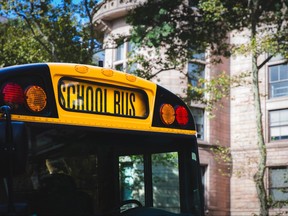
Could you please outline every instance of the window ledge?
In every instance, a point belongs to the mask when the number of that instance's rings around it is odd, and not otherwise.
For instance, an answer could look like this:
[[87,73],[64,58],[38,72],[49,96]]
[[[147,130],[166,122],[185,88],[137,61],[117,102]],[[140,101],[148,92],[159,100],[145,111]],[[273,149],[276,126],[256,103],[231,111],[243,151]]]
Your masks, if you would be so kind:
[[283,97],[279,98],[276,98],[268,99],[266,104],[267,108],[267,110],[283,109],[288,107],[288,102],[287,104],[288,98],[288,97]]
[[281,96],[283,97],[278,97],[270,98],[266,101],[268,102],[274,102],[283,101],[287,101],[288,100],[288,96]]
[[288,139],[283,140],[271,141],[267,143],[267,147],[268,149],[275,148],[288,148]]

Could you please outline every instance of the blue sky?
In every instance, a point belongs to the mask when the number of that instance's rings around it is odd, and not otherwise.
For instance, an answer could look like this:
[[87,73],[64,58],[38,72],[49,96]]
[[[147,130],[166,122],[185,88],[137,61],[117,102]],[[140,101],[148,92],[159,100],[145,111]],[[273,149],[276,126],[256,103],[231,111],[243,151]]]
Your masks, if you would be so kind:
[[[53,0],[53,2],[57,4],[58,3],[62,2],[62,0]],[[79,3],[81,1],[79,0],[73,0],[74,3]]]

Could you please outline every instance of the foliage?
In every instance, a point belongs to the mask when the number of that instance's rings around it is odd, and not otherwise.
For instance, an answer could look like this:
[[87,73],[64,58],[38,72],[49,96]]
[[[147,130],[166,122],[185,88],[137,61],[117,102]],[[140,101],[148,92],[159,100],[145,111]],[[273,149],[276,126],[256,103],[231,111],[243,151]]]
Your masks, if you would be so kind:
[[[127,20],[133,27],[131,39],[135,43],[142,47],[161,51],[163,58],[157,61],[157,68],[154,68],[155,62],[142,56],[137,63],[144,63],[143,69],[149,71],[142,71],[143,74],[149,74],[149,77],[172,68],[184,71],[185,65],[188,61],[194,60],[198,64],[217,63],[221,62],[221,56],[228,57],[236,53],[251,56],[252,66],[251,71],[245,71],[237,77],[231,77],[223,72],[217,76],[209,80],[200,80],[199,88],[190,88],[194,91],[190,92],[191,100],[201,100],[206,103],[214,105],[224,97],[229,96],[229,91],[232,86],[249,84],[253,91],[256,118],[257,132],[257,142],[259,153],[258,169],[254,176],[254,180],[260,204],[260,215],[269,215],[269,207],[267,195],[264,183],[264,177],[266,166],[267,154],[264,139],[258,75],[260,69],[275,55],[280,54],[284,57],[288,58],[288,0],[282,0],[267,1],[261,0],[202,0],[196,1],[192,0],[186,1],[177,0],[173,1],[165,0],[161,1],[155,0],[148,0],[131,12]],[[226,36],[241,32],[245,32],[249,42],[244,44],[231,44]],[[195,60],[194,56],[206,49],[208,61],[202,62]],[[249,76],[252,82],[247,82]],[[150,62],[153,66],[149,66]]]
[[[218,17],[214,16],[216,8],[211,3],[212,1],[204,1],[202,5],[196,9],[195,7],[191,7],[180,0],[171,1],[167,0],[161,1],[149,0],[129,13],[127,20],[133,27],[131,38],[135,43],[141,46],[154,47],[165,47],[165,51],[167,60],[176,59],[179,61],[190,59],[193,55],[205,50],[209,45],[211,49],[211,56],[222,55],[229,55],[229,50],[226,48],[230,45],[223,39],[227,39],[227,32],[231,30],[230,26],[222,25],[225,19],[231,19],[236,16],[231,17],[231,11],[234,8],[229,8],[230,11],[219,11],[220,15]],[[221,0],[217,3],[220,4]]]
[[[63,0],[59,5],[50,0],[43,1],[41,0],[23,0],[21,1],[5,1],[0,6],[0,15],[8,19],[8,23],[0,23],[1,29],[1,40],[2,44],[0,58],[1,60],[0,65],[5,66],[16,64],[47,61],[85,63],[92,63],[92,58],[95,50],[100,48],[100,44],[96,40],[96,34],[93,28],[91,11],[95,1],[83,0],[80,5],[76,5],[70,0]],[[82,23],[84,19],[86,23]]]
[[[193,101],[199,102],[206,105],[206,110],[212,118],[213,114],[213,110],[217,109],[218,107],[222,107],[221,101],[224,99],[228,99],[230,95],[230,88],[233,88],[244,85],[252,85],[248,78],[252,74],[249,72],[242,72],[241,74],[237,75],[230,76],[226,71],[220,71],[219,74],[212,77],[208,80],[204,78],[199,78],[198,82],[199,82],[197,86],[188,85],[187,97],[194,100]],[[204,95],[208,92],[208,95]]]
[[[151,55],[143,56],[141,52],[140,58],[135,58],[134,64],[136,62],[142,66],[141,73],[138,69],[138,75],[151,78],[160,73],[167,70],[174,69],[184,72],[184,67],[188,60],[194,60],[195,63],[202,64],[206,63],[199,60],[196,56],[201,53],[209,47],[209,57],[211,62],[220,62],[220,56],[230,56],[231,47],[228,42],[227,33],[233,29],[242,29],[246,23],[241,23],[236,26],[231,26],[227,20],[236,20],[241,18],[247,13],[246,4],[239,0],[239,7],[236,7],[227,0],[223,5],[220,0],[206,1],[200,1],[199,5],[195,4],[193,0],[188,6],[185,1],[179,0],[172,1],[166,0],[161,1],[149,0],[137,8],[131,11],[126,21],[133,26],[130,39],[142,49],[155,49],[159,52],[165,49],[165,52],[163,56],[156,55],[158,60],[152,60]],[[218,16],[215,15],[218,9]],[[144,75],[149,73],[149,76]]]
[[29,62],[35,62],[39,61],[41,62],[45,61],[49,59],[49,55],[45,52],[41,51],[41,45],[34,40],[29,30],[25,27],[24,23],[17,20],[12,20],[2,25],[0,30],[1,34],[1,44],[0,48],[1,52],[0,57],[0,67],[10,65],[23,64]]
[[[252,1],[228,0],[211,0],[189,1],[189,4],[181,0],[173,1],[165,0],[161,1],[153,0],[149,0],[130,12],[127,22],[133,26],[131,34],[131,39],[139,48],[133,56],[131,63],[136,63],[142,66],[135,71],[136,74],[145,78],[150,79],[160,73],[173,69],[186,73],[185,66],[188,60],[198,64],[207,64],[207,62],[198,59],[197,55],[207,49],[209,63],[217,63],[221,62],[221,56],[228,57],[235,53],[248,54],[256,43],[251,43],[238,46],[229,42],[228,36],[231,31],[239,31],[251,27],[252,13],[256,13],[257,19],[257,32],[259,32],[257,39],[257,53],[270,53],[273,55],[280,52],[284,56],[287,49],[287,29],[283,31],[285,24],[281,19],[286,19],[287,14],[281,6],[281,1],[261,1],[257,7],[259,9],[253,9]],[[275,32],[275,28],[283,30]],[[146,50],[147,54],[143,54],[142,50]],[[269,28],[263,28],[264,24]],[[155,55],[150,54],[156,51]],[[275,23],[280,25],[275,27]],[[229,91],[224,94],[229,94]]]
[[215,161],[219,164],[219,165],[224,166],[224,170],[223,168],[219,168],[218,171],[224,176],[230,176],[232,173],[232,160],[231,151],[229,147],[222,146],[218,145],[219,146],[212,147],[211,150],[213,152]]

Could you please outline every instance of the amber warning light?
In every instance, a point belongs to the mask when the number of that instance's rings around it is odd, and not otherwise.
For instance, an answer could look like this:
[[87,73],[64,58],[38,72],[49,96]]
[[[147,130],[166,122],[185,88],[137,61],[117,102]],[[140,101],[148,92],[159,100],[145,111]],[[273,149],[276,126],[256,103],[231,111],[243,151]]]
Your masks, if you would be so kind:
[[174,107],[170,104],[163,104],[160,108],[160,116],[163,123],[168,126],[173,124],[175,121],[178,125],[182,126],[186,126],[187,125],[189,121],[189,117],[187,109],[183,106],[176,106]]
[[25,92],[26,103],[28,107],[31,111],[38,112],[42,111],[46,106],[47,102],[47,99],[45,91],[40,87],[38,86],[33,85],[28,87]]
[[31,111],[36,112],[40,112],[45,109],[45,108],[47,104],[47,97],[45,92],[42,87],[35,85],[28,86],[25,90],[19,84],[11,82],[9,82],[4,85],[1,90],[3,101],[5,105],[9,105],[14,110],[18,108],[22,105],[25,104],[27,108]]

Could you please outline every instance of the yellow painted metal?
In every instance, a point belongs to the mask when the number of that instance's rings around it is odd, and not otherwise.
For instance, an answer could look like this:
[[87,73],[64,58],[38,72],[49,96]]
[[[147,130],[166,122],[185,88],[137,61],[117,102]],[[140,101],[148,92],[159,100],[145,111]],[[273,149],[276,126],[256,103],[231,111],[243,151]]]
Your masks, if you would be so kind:
[[[58,115],[58,118],[51,118],[32,116],[13,115],[12,118],[17,121],[38,122],[69,125],[84,126],[117,129],[141,131],[159,132],[181,134],[188,134],[195,135],[196,131],[168,128],[152,127],[153,114],[156,94],[156,84],[138,77],[133,76],[126,73],[94,66],[86,65],[69,64],[61,63],[46,63],[49,67],[52,80]],[[115,86],[122,88],[128,88],[127,92],[131,91],[131,89],[139,89],[145,92],[148,97],[148,109],[144,111],[149,113],[143,118],[144,115],[143,110],[137,116],[141,118],[136,118],[124,116],[106,115],[102,113],[97,114],[86,112],[75,112],[64,108],[66,107],[61,106],[61,98],[58,94],[62,91],[60,80],[71,79],[81,80],[81,82],[91,82],[92,89],[97,87],[95,83],[101,83],[112,86],[110,90],[112,91]],[[136,104],[137,109],[143,109],[144,104]],[[67,101],[67,94],[63,96]]]

